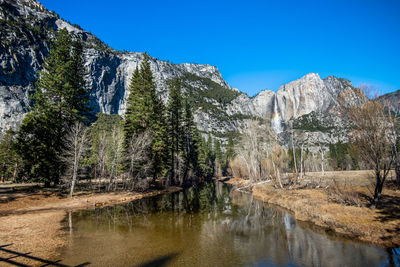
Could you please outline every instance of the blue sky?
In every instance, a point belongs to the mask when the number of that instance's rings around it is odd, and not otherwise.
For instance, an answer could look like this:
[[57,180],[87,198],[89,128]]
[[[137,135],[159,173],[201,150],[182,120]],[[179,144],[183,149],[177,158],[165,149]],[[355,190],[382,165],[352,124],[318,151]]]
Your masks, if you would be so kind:
[[216,65],[230,85],[252,95],[264,89],[278,90],[279,86],[311,72],[319,73],[322,78],[331,75],[350,79],[356,86],[363,83],[369,84],[384,93],[400,89],[400,0],[349,0],[291,1],[287,0],[267,1],[249,0],[245,1],[205,0],[201,1],[179,0],[148,1],[120,0],[70,0],[66,1],[52,0],[39,0],[45,7],[58,13],[62,17],[93,33],[115,49],[139,52],[147,51],[151,56],[177,63],[188,62]]

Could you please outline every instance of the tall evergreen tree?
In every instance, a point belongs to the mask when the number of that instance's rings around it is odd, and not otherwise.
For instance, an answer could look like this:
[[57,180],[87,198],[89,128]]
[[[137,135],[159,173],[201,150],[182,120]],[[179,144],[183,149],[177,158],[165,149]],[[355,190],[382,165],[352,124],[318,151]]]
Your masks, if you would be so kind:
[[165,109],[161,99],[156,96],[153,100],[153,108],[151,117],[152,143],[152,149],[153,171],[153,177],[154,181],[158,176],[165,176],[167,168],[167,162],[168,160],[167,155],[169,155],[168,150],[167,141],[168,143],[167,134],[167,124],[165,118]]
[[232,137],[229,137],[227,147],[226,156],[228,160],[230,160],[235,156],[234,153],[234,146]]
[[197,160],[198,166],[198,167],[196,171],[197,176],[202,177],[207,177],[209,173],[209,169],[208,154],[207,142],[205,140],[198,131],[195,131],[194,138],[195,142],[198,146]]
[[145,110],[144,95],[141,79],[138,67],[137,66],[133,73],[130,84],[129,89],[129,95],[127,101],[127,105],[124,124],[124,146],[126,150],[128,149],[131,141],[132,137],[141,133],[145,131],[148,122],[144,120],[144,116],[143,114]]
[[170,170],[172,181],[175,182],[179,173],[179,171],[182,166],[179,166],[179,157],[182,156],[183,144],[184,131],[183,126],[183,109],[181,93],[181,85],[179,80],[180,79],[176,78],[171,81],[170,85],[170,89],[169,98],[167,109],[168,123],[168,131],[170,142],[170,154],[171,158],[170,165],[171,163]]
[[187,96],[185,100],[184,111],[184,119],[183,134],[184,132],[183,143],[184,161],[185,166],[184,177],[187,178],[189,170],[192,170],[194,174],[198,166],[198,145],[194,137],[197,129],[196,128],[190,104],[189,104]]
[[36,85],[36,89],[32,98],[34,102],[33,110],[24,118],[18,134],[17,143],[17,151],[21,156],[27,175],[35,180],[42,181],[49,187],[51,181],[58,183],[59,177],[63,170],[63,165],[59,159],[59,155],[63,149],[63,140],[68,128],[75,120],[84,120],[84,114],[87,110],[87,104],[89,100],[89,92],[84,83],[84,68],[82,56],[82,49],[78,42],[73,47],[71,37],[66,29],[62,29],[58,34],[50,50],[49,56],[45,60],[43,69],[40,73],[40,78]]
[[166,127],[163,104],[157,95],[152,73],[150,66],[150,58],[146,52],[139,68],[135,70],[131,79],[130,88],[130,94],[127,101],[127,111],[125,116],[124,131],[124,143],[125,149],[128,149],[131,139],[147,130],[151,133],[152,143],[149,151],[149,155],[152,161],[153,168],[153,177],[154,179],[161,174],[162,176],[165,169],[165,160],[166,142],[165,144]]
[[215,149],[215,157],[217,161],[221,164],[223,163],[223,154],[221,150],[221,145],[218,139],[215,139],[214,143]]
[[15,182],[18,171],[19,164],[20,160],[15,148],[16,143],[15,136],[15,132],[9,128],[5,133],[0,142],[0,181],[4,182],[6,180],[11,180]]
[[214,142],[214,150],[215,158],[214,171],[215,169],[214,175],[216,175],[218,176],[222,174],[222,169],[224,165],[224,163],[223,154],[221,149],[221,145],[218,139],[215,139]]
[[207,144],[207,165],[208,167],[206,176],[208,177],[212,176],[215,172],[215,157],[214,144],[213,139],[210,132],[208,133]]
[[[90,114],[91,109],[89,105],[90,97],[90,88],[86,86],[86,82],[85,78],[87,74],[84,64],[83,51],[83,46],[81,41],[82,40],[78,39],[74,41],[73,40],[72,45],[71,62],[70,81],[72,89],[67,95],[67,101],[71,110],[70,112],[73,116],[72,121],[78,120],[89,124],[89,118],[94,115]],[[92,121],[95,118],[91,118]]]
[[226,151],[225,158],[225,162],[223,172],[224,175],[226,175],[228,174],[227,171],[229,167],[230,161],[234,158],[235,154],[233,141],[232,137],[229,137],[227,146]]
[[148,106],[149,110],[148,116],[149,126],[151,130],[152,136],[151,156],[153,163],[153,179],[157,178],[157,176],[163,176],[166,170],[165,155],[167,152],[167,145],[165,142],[165,137],[167,129],[165,118],[165,112],[163,104],[161,100],[157,94],[155,84],[153,80],[153,75],[150,66],[150,59],[149,55],[145,52],[141,66],[140,75],[141,75],[145,98],[145,102]]

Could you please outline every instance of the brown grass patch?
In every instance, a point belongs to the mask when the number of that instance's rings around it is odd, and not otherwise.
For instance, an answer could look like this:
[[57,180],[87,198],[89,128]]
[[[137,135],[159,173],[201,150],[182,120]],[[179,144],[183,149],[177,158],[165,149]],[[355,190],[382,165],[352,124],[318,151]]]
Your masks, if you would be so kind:
[[[330,184],[329,180],[330,178],[326,179],[325,184],[319,188],[308,189],[304,187],[291,190],[287,189],[276,189],[270,184],[266,184],[258,185],[253,187],[253,195],[257,198],[268,203],[278,205],[293,212],[295,216],[298,220],[311,222],[315,224],[345,236],[387,247],[393,247],[400,246],[400,190],[385,188],[383,192],[382,205],[380,209],[372,209],[368,207],[369,201],[368,197],[369,193],[367,187],[369,179],[364,173],[364,178],[362,178],[363,171],[356,171],[357,178],[348,183],[348,176],[345,172],[341,172],[335,189],[335,184],[330,185],[327,189],[324,187]],[[346,185],[342,184],[346,179]],[[237,179],[230,182],[235,183]],[[316,175],[315,178],[320,179]]]

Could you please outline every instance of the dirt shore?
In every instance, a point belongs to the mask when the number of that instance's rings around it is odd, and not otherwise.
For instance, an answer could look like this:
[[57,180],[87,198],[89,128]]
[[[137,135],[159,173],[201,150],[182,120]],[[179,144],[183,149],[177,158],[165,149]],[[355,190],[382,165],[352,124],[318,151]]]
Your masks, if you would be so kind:
[[[267,203],[277,205],[291,211],[298,220],[311,222],[318,226],[322,227],[328,231],[332,231],[350,238],[375,244],[384,247],[400,247],[400,190],[393,187],[389,188],[384,188],[381,207],[377,209],[370,208],[368,198],[370,194],[368,187],[369,176],[368,172],[359,171],[357,172],[332,172],[327,174],[325,184],[319,188],[314,188],[310,189],[306,187],[294,189],[278,189],[274,187],[272,183],[266,183],[253,186],[252,189],[254,197]],[[326,185],[332,179],[336,180],[336,185],[347,183],[344,191],[350,192],[352,196],[357,195],[361,205],[357,206],[346,205],[332,200],[332,195]],[[234,178],[224,182],[240,187],[248,185],[249,181],[238,178]],[[318,179],[322,174],[313,173],[303,179],[313,180]]]
[[[90,194],[82,194],[72,198],[61,196],[53,192],[41,190],[34,192],[30,192],[0,193],[0,246],[9,245],[3,248],[20,253],[29,253],[29,255],[46,260],[59,260],[60,255],[56,252],[66,244],[65,232],[62,228],[62,222],[68,211],[75,210],[106,206],[135,200],[156,195],[180,191],[180,187],[169,187],[171,188],[143,193],[128,192],[112,193]],[[9,260],[24,264],[35,265],[42,265],[44,264],[24,257],[17,257]],[[0,249],[0,258],[6,259],[12,257],[12,255]]]

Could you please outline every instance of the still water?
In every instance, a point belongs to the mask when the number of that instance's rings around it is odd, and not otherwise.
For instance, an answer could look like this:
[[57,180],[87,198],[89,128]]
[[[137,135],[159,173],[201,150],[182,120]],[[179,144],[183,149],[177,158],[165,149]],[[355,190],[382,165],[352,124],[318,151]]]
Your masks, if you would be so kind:
[[63,263],[74,265],[89,262],[94,266],[352,266],[395,266],[400,262],[396,251],[391,251],[326,234],[319,229],[313,229],[305,224],[297,222],[290,214],[276,207],[267,206],[259,201],[253,199],[251,195],[237,192],[232,193],[231,187],[219,182],[209,182],[195,188],[191,188],[181,192],[144,199],[125,204],[93,210],[86,210],[72,213],[65,222],[69,236],[69,244],[62,252]]

